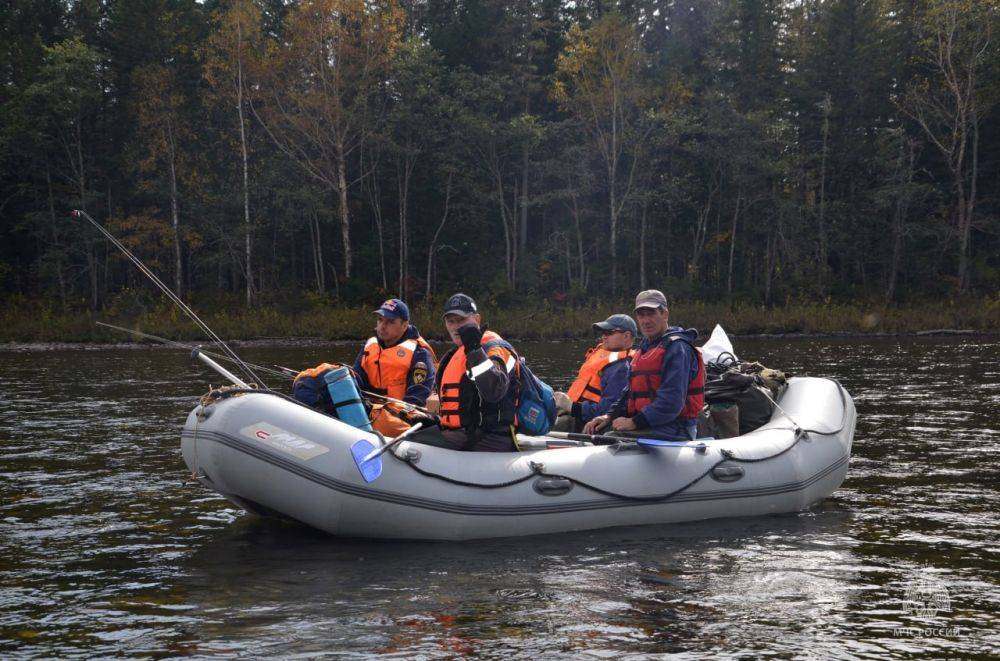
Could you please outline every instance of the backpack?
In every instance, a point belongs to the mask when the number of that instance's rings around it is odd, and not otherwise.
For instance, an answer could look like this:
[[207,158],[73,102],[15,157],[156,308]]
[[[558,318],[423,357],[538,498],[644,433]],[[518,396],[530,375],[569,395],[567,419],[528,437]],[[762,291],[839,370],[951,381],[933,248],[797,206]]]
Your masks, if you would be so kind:
[[[758,363],[739,362],[729,354],[728,360],[721,357],[715,362],[706,364],[707,377],[704,390],[705,400],[709,406],[711,418],[724,413],[732,414],[731,408],[735,406],[738,417],[738,434],[742,435],[761,427],[769,421],[773,413],[775,400],[782,394],[786,381],[785,376],[782,372],[766,368]],[[722,434],[716,433],[716,437],[730,437],[732,433]]]
[[553,390],[549,385],[539,379],[527,366],[525,361],[507,341],[501,339],[488,342],[483,345],[484,352],[495,346],[500,346],[511,352],[518,362],[519,370],[516,409],[518,430],[528,435],[537,436],[544,435],[549,432],[555,422],[557,414]]
[[336,368],[335,364],[323,363],[313,368],[304,370],[297,375],[293,383],[293,395],[296,400],[329,415],[335,415],[335,410],[324,377],[326,373]]

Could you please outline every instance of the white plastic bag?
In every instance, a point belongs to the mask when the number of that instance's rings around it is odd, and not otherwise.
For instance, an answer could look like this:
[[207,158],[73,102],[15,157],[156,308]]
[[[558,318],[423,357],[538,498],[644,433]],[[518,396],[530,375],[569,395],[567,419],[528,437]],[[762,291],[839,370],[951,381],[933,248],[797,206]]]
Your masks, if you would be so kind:
[[702,349],[703,358],[705,363],[716,362],[720,356],[726,353],[732,354],[734,359],[736,358],[731,341],[721,326],[717,324],[714,328],[710,337]]

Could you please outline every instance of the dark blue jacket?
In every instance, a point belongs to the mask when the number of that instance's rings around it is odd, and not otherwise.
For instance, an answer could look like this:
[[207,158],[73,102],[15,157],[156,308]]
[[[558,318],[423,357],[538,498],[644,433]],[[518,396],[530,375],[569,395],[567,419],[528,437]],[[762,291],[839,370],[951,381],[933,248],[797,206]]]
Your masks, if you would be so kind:
[[[436,375],[436,366],[433,358],[425,348],[417,344],[407,376],[407,386],[404,401],[419,406],[424,406],[434,386]],[[362,368],[362,361],[364,357],[364,349],[358,355],[354,363],[354,371],[357,376],[358,385],[361,390],[371,391],[372,387],[365,372]],[[419,335],[418,329],[411,324],[400,340],[393,345],[409,340],[415,340]],[[422,363],[426,370],[426,376],[420,384],[413,381],[414,367]],[[383,349],[388,348],[378,339],[379,344]]]
[[627,388],[629,380],[628,375],[629,359],[622,359],[607,365],[601,372],[600,380],[601,390],[601,398],[598,402],[586,401],[574,403],[572,407],[572,415],[578,418],[585,423],[594,418],[609,412],[612,407],[621,397]]
[[[665,342],[666,354],[660,374],[661,383],[652,402],[632,418],[639,430],[648,429],[654,434],[678,440],[691,440],[690,423],[686,420],[678,419],[686,401],[688,392],[688,385],[698,374],[698,362],[694,354],[694,349],[687,342],[663,340],[667,335],[680,335],[692,343],[698,338],[697,329],[685,329],[678,327],[671,327],[661,336],[653,340],[643,338],[639,347],[642,352],[648,350],[660,342]],[[612,418],[627,416],[628,389],[612,406],[610,413]]]

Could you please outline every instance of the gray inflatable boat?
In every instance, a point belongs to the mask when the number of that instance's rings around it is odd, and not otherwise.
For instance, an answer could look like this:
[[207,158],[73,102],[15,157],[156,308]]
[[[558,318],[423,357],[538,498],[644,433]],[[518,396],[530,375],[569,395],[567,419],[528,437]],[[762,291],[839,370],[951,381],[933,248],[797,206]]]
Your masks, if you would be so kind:
[[337,536],[451,540],[526,535],[643,524],[664,524],[722,517],[739,517],[800,511],[831,495],[842,483],[847,471],[856,417],[852,398],[836,381],[818,378],[792,378],[769,424],[738,438],[677,443],[637,440],[612,445],[561,447],[561,440],[542,437],[523,440],[521,453],[464,453],[420,443],[420,434],[399,441],[380,456],[364,461],[384,440],[272,393],[240,392],[205,400],[189,414],[182,436],[182,454],[189,469],[200,482],[250,512],[285,516]]

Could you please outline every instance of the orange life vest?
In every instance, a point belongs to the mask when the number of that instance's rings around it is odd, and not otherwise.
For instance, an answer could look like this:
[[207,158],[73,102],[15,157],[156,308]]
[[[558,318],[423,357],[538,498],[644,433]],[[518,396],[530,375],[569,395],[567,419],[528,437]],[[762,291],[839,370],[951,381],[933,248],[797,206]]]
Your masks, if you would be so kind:
[[[438,373],[437,387],[440,394],[440,427],[444,429],[455,429],[480,427],[487,423],[493,429],[514,424],[514,409],[513,402],[496,404],[481,402],[473,382],[467,375],[466,353],[464,347],[459,346],[442,359],[443,369]],[[515,360],[512,354],[501,346],[493,346],[487,352],[487,358],[495,356],[507,364]],[[485,331],[482,336],[481,346],[491,341],[503,339],[493,331]]]
[[673,341],[685,342],[694,351],[698,366],[697,374],[689,381],[686,401],[678,417],[685,419],[695,419],[704,406],[705,369],[701,351],[685,339],[676,335],[666,335],[656,344],[644,352],[640,349],[632,359],[630,375],[627,409],[628,416],[634,416],[652,402],[662,381],[661,373],[666,354],[666,346]]
[[599,402],[602,396],[601,385],[601,375],[604,369],[611,364],[623,360],[629,360],[635,353],[634,348],[626,351],[608,351],[602,344],[588,350],[583,364],[578,372],[578,376],[568,390],[567,395],[572,402],[581,402],[586,401]]
[[361,365],[374,392],[401,400],[406,396],[408,375],[412,366],[414,354],[418,346],[423,347],[429,354],[432,361],[437,359],[430,346],[421,336],[412,339],[408,339],[392,346],[383,348],[375,337],[369,338],[365,344]]

